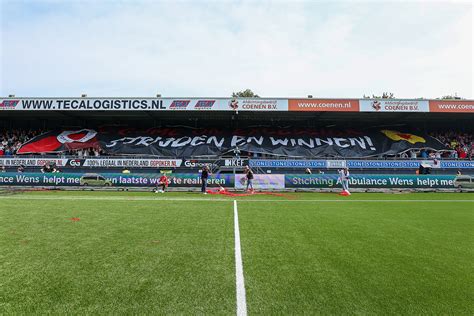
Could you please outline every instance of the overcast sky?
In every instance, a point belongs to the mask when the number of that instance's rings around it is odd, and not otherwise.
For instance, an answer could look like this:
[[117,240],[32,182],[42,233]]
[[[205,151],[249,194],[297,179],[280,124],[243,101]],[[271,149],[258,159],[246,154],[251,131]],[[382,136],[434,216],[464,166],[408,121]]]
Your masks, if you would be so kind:
[[83,1],[1,0],[1,61],[0,96],[80,96],[82,92],[92,96],[153,96],[160,92],[163,96],[228,96],[234,91],[250,88],[262,96],[275,97],[299,97],[311,94],[316,97],[360,97],[364,94],[380,94],[384,91],[390,91],[400,98],[420,97],[433,98],[456,93],[462,97],[473,98],[473,10],[471,1],[438,2],[432,1],[411,2],[355,1],[321,2],[317,1]]

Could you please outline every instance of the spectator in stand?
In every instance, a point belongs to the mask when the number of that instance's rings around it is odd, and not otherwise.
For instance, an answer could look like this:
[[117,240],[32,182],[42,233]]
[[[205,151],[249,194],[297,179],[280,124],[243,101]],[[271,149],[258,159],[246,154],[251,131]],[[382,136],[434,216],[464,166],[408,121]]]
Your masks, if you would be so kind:
[[3,173],[7,171],[6,170],[5,166],[1,166],[0,171],[1,172]]
[[426,150],[424,149],[423,148],[420,152],[420,154],[421,158],[425,158],[424,159],[428,158],[428,154]]
[[465,147],[458,146],[457,150],[458,154],[458,158],[461,159],[466,159],[467,157],[467,153],[464,148]]
[[472,133],[468,133],[451,131],[444,131],[432,133],[430,134],[441,142],[447,147],[453,151],[447,152],[444,156],[445,158],[460,159],[468,159],[470,156],[470,149],[474,144],[474,136]]
[[406,151],[400,154],[400,158],[405,159],[409,158],[408,157],[408,153]]

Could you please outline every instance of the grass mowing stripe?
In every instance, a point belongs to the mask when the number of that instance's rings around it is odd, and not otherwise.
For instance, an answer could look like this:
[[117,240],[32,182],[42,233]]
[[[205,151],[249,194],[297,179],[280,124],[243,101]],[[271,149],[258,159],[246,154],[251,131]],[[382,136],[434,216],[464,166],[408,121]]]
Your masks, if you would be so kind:
[[0,307],[0,315],[55,314],[135,314],[186,315],[190,314],[235,315],[235,295],[233,233],[233,217],[230,200],[228,204],[177,202],[145,202],[81,201],[36,201],[2,200],[0,211]]
[[235,246],[235,254],[236,276],[236,289],[237,311],[237,316],[246,316],[247,314],[245,287],[242,258],[241,250],[240,235],[239,227],[238,214],[237,202],[238,201],[234,200],[234,224]]
[[452,205],[427,203],[385,203],[380,205],[373,203],[267,203],[239,203],[239,218],[242,246],[244,250],[246,291],[249,314],[287,314],[302,315],[306,314],[337,315],[353,314],[374,315],[470,315],[474,309],[472,297],[473,289],[473,226],[474,214],[468,204],[457,203]]

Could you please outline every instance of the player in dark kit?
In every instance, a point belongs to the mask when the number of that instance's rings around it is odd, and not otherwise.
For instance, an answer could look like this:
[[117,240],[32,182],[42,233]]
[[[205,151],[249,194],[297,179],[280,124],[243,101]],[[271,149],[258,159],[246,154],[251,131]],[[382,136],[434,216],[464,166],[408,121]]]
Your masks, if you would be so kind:
[[201,191],[203,194],[207,194],[206,190],[207,188],[207,182],[210,172],[207,166],[205,166],[202,168],[201,175]]
[[252,192],[254,191],[253,184],[254,175],[252,170],[247,166],[246,166],[244,171],[246,175],[246,180],[247,184],[246,189],[248,192],[249,190]]

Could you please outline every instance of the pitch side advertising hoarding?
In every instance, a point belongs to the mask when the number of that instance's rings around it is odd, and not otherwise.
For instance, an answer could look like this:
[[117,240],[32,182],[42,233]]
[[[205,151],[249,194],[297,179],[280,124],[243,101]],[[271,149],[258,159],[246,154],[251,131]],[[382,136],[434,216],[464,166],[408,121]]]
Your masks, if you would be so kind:
[[0,98],[0,110],[18,110],[41,111],[53,111],[57,110],[66,111],[204,111],[260,111],[264,112],[269,111],[288,111],[288,99],[275,99],[257,98],[253,99],[227,98],[7,98]]
[[439,100],[397,99],[323,99],[303,98],[299,99],[271,98],[223,98],[207,97],[159,98],[119,98],[115,97],[105,98],[13,98],[0,97],[0,110],[52,111],[58,110],[65,111],[258,111],[262,112],[281,111],[307,111],[316,112],[320,111],[333,112],[429,112],[474,113],[474,100]]
[[62,158],[31,158],[9,157],[2,157],[0,160],[0,166],[11,167],[17,167],[22,165],[29,167],[41,167],[47,164],[53,164],[59,167],[63,167],[69,165],[67,164],[70,159]]
[[[17,173],[7,172],[0,174],[0,186],[10,186],[69,187],[73,186],[80,187],[134,187],[153,188],[159,183],[159,174],[129,174],[107,173]],[[425,188],[429,189],[440,188],[455,188],[455,177],[446,175],[428,175],[424,176],[410,175],[371,175],[352,175],[349,181],[351,188]],[[320,188],[337,189],[341,187],[338,175],[275,174],[271,175],[260,174],[255,176],[254,183],[254,188],[258,190],[273,189],[273,190],[297,188],[304,189],[316,189]],[[210,188],[226,187],[244,191],[246,186],[245,177],[241,174],[237,175],[227,174],[215,174],[207,181]],[[170,188],[199,188],[201,184],[200,174],[170,174]]]
[[[106,187],[145,187],[154,188],[159,182],[160,174],[131,174],[109,173],[17,173],[8,172],[4,173],[0,173],[0,186],[59,186]],[[196,173],[188,174],[189,173],[172,174],[168,175],[171,187],[201,187],[201,182],[200,175]],[[230,174],[218,174],[213,176],[207,181],[209,187],[234,187],[234,176]]]
[[[254,174],[253,185],[254,189],[271,189],[275,190],[280,189],[285,189],[285,175],[279,174],[272,175],[260,174]],[[241,190],[246,188],[247,182],[244,174],[235,174],[235,188]]]
[[107,157],[82,159],[78,158],[31,158],[9,157],[0,158],[0,166],[11,167],[16,167],[22,165],[28,167],[40,167],[46,164],[53,164],[59,167],[80,167],[103,168],[119,167],[120,168],[179,168],[182,163],[182,159],[153,159],[131,158],[119,159],[121,158],[105,158]]
[[[351,175],[349,182],[350,187],[355,188],[454,188],[454,184],[455,176],[443,175],[424,176],[408,175]],[[313,175],[287,174],[285,177],[285,188],[339,188],[341,185],[338,175]]]
[[429,103],[429,108],[430,112],[456,113],[470,113],[474,114],[474,101],[464,100],[448,100],[450,101],[442,100],[430,100]]
[[157,159],[129,158],[125,159],[113,158],[89,158],[85,159],[75,158],[34,158],[4,157],[0,159],[0,166],[11,167],[17,167],[21,165],[28,167],[40,167],[48,163],[61,167],[117,168],[177,168],[181,167],[192,168],[201,168],[206,165],[212,168],[218,168],[219,166],[232,167],[242,167],[248,165],[253,168],[295,168],[326,169],[346,167],[353,169],[416,169],[422,164],[429,164],[432,168],[451,169],[474,169],[474,161],[468,160],[438,160],[436,163],[432,160],[295,160],[239,159],[224,159],[220,160],[202,159],[190,159],[186,160],[176,159]]
[[288,102],[289,111],[306,111],[319,112],[323,111],[332,112],[359,112],[359,100],[351,99],[290,99]]
[[275,160],[249,159],[249,167],[272,168],[300,168],[321,169],[340,168],[345,167],[357,169],[417,169],[422,164],[429,164],[432,168],[455,169],[474,169],[474,161],[466,160],[437,160],[436,162],[433,160]]
[[414,100],[376,99],[363,99],[359,101],[360,103],[360,112],[429,112],[429,100]]

